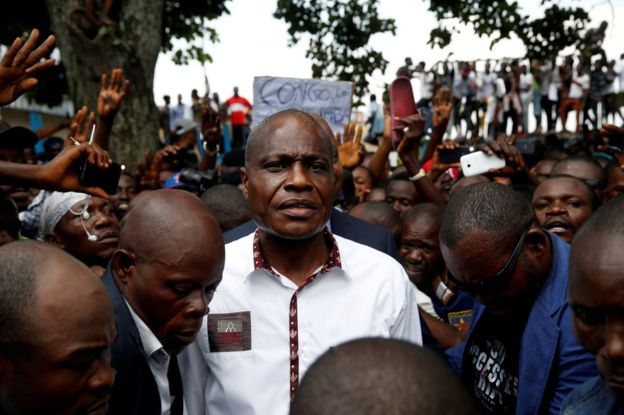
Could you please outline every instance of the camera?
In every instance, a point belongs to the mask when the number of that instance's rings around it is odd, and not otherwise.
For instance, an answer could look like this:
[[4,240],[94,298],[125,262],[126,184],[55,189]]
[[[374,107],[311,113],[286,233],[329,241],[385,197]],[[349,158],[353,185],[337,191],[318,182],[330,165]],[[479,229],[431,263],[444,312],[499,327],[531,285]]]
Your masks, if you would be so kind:
[[217,171],[213,169],[202,172],[186,168],[180,171],[179,177],[179,181],[189,188],[195,190],[200,195],[209,188],[217,184],[219,177]]

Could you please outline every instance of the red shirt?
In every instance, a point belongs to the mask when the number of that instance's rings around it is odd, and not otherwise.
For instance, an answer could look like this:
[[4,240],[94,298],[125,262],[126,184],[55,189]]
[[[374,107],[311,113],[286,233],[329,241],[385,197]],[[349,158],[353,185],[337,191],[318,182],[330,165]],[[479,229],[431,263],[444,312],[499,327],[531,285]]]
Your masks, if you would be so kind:
[[247,109],[251,109],[252,107],[248,100],[242,97],[238,96],[233,96],[226,101],[228,114],[230,115],[231,124],[236,125],[247,124],[246,115]]

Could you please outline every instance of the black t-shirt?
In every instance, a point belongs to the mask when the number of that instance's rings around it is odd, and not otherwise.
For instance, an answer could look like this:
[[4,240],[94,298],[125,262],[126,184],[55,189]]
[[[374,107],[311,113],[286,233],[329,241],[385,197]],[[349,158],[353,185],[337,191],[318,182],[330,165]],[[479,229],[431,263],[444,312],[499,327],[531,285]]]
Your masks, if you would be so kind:
[[462,363],[462,378],[468,389],[482,408],[484,413],[495,414],[515,414],[519,377],[519,359],[521,338],[526,324],[528,312],[519,313],[512,316],[501,316],[488,313],[487,309],[479,320],[466,346]]

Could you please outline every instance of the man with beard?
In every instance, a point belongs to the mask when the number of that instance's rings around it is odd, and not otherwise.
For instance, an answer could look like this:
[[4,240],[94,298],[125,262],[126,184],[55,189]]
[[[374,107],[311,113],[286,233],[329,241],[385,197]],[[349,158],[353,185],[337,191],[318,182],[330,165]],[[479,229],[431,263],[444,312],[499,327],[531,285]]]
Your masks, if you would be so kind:
[[211,304],[211,310],[196,341],[185,353],[185,384],[194,389],[186,396],[189,413],[232,414],[286,414],[298,388],[300,379],[312,362],[330,347],[351,339],[371,336],[402,339],[420,344],[421,336],[412,287],[399,263],[379,251],[333,234],[327,226],[335,196],[334,156],[332,138],[310,114],[288,109],[268,117],[250,134],[244,168],[241,172],[244,193],[258,231],[226,245],[227,257],[223,281]]
[[554,235],[543,230],[537,222],[530,204],[526,198],[509,187],[492,183],[472,185],[456,193],[450,200],[444,213],[440,233],[441,251],[448,269],[448,279],[461,289],[474,294],[479,301],[474,307],[472,324],[466,341],[447,352],[450,362],[462,378],[484,412],[494,414],[517,413],[559,413],[563,400],[572,389],[597,373],[592,355],[577,343],[573,336],[571,324],[571,311],[566,300],[569,245]]
[[591,215],[596,205],[595,195],[590,187],[584,182],[579,179],[569,176],[555,176],[547,179],[535,189],[532,201],[534,212],[541,226],[545,229],[557,235],[570,244],[575,234]]
[[569,301],[574,314],[574,326],[578,340],[595,354],[596,362],[601,375],[591,379],[574,390],[565,400],[562,413],[568,415],[585,414],[624,414],[624,302],[624,258],[621,253],[621,248],[624,241],[624,197],[619,196],[598,209],[577,235],[572,245],[570,266]]
[[401,257],[403,266],[411,282],[421,291],[431,298],[436,315],[435,317],[421,310],[420,315],[426,327],[423,327],[423,338],[426,345],[431,346],[451,347],[461,341],[461,335],[466,333],[469,328],[474,300],[472,296],[459,290],[451,290],[444,281],[445,268],[444,261],[440,252],[439,239],[439,231],[442,218],[442,209],[433,204],[426,203],[417,205],[406,213],[403,222],[399,247],[399,253]]

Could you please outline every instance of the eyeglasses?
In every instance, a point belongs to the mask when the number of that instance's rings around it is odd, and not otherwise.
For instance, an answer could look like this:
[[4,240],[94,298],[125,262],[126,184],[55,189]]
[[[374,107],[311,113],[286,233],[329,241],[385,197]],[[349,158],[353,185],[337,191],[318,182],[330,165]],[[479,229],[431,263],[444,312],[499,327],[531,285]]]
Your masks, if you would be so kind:
[[523,245],[528,229],[522,233],[510,257],[504,267],[493,276],[475,283],[469,283],[461,282],[449,272],[447,272],[448,279],[459,289],[471,294],[484,293],[495,293],[504,289],[507,285],[514,271],[520,254],[522,250]]

